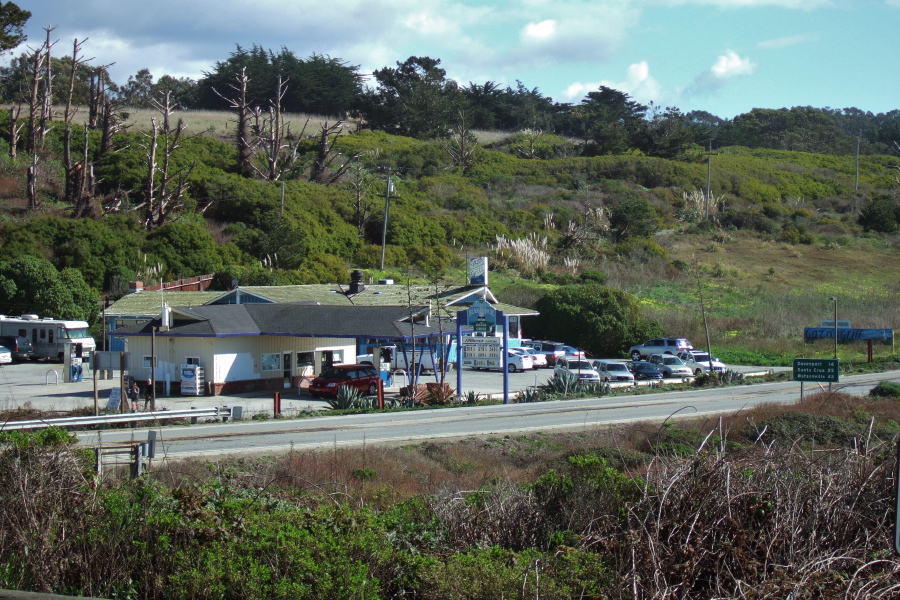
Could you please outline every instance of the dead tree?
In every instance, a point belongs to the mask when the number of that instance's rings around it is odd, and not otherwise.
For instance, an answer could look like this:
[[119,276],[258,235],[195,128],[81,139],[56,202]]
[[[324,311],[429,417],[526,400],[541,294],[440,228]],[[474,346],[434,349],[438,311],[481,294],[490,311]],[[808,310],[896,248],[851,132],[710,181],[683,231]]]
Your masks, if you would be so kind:
[[21,98],[16,105],[10,108],[10,127],[8,132],[9,152],[10,158],[14,161],[17,156],[17,147],[19,142],[21,131],[25,125],[25,123],[19,123],[22,109]]
[[181,137],[186,127],[181,118],[173,128],[171,118],[174,109],[171,102],[171,93],[166,91],[161,101],[151,100],[162,117],[161,123],[155,118],[151,118],[151,133],[147,135],[146,146],[147,150],[148,172],[145,188],[144,204],[140,205],[144,209],[145,217],[144,223],[148,230],[153,230],[163,225],[176,213],[184,208],[184,198],[188,185],[188,179],[195,165],[176,170],[172,163],[173,154],[179,149]]
[[330,126],[325,122],[321,127],[316,157],[313,162],[309,178],[311,182],[330,184],[337,182],[346,172],[350,167],[353,160],[357,159],[358,155],[347,157],[341,165],[333,170],[332,165],[342,156],[340,152],[335,152],[335,145],[343,126],[343,121],[339,121]]
[[27,137],[25,141],[25,151],[29,153],[34,153],[38,146],[38,140],[41,135],[39,124],[39,104],[42,78],[41,75],[44,63],[49,59],[49,51],[45,44],[33,51],[32,60],[32,70],[30,82],[30,91],[28,101],[28,105],[29,113],[27,125]]
[[83,42],[74,39],[73,44],[72,63],[64,113],[63,156],[63,164],[65,176],[65,182],[64,201],[69,204],[76,204],[80,198],[82,190],[76,180],[83,182],[86,163],[78,163],[72,160],[72,124],[77,110],[73,105],[73,99],[77,70],[80,65],[85,61],[78,56]]
[[245,177],[251,177],[253,173],[253,153],[251,148],[250,129],[251,115],[252,111],[247,99],[247,92],[249,80],[245,66],[236,77],[236,84],[230,86],[237,96],[227,98],[217,90],[213,89],[216,94],[228,103],[230,107],[236,114],[235,144],[238,151],[238,166],[240,174]]
[[375,204],[369,195],[369,191],[376,180],[368,169],[362,166],[359,155],[356,155],[352,168],[348,169],[345,184],[353,191],[355,199],[353,204],[354,216],[354,222],[357,228],[359,238],[364,240],[366,227],[372,218],[372,212]]
[[275,182],[296,170],[298,163],[298,147],[310,120],[308,118],[297,138],[297,142],[292,147],[288,133],[288,129],[283,120],[282,101],[287,89],[287,84],[279,75],[276,86],[275,96],[266,112],[257,107],[252,112],[253,121],[250,129],[254,137],[252,148],[254,159],[251,164],[254,173],[266,181]]

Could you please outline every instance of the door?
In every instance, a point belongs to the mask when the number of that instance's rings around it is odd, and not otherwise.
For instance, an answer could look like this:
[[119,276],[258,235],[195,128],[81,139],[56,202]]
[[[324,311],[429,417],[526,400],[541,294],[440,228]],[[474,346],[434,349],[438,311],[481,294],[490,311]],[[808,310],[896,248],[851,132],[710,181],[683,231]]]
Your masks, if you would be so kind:
[[284,351],[283,354],[283,364],[284,386],[285,388],[289,388],[293,386],[292,359],[292,351]]
[[320,372],[332,367],[334,364],[334,352],[329,350],[323,350],[321,353],[321,357]]

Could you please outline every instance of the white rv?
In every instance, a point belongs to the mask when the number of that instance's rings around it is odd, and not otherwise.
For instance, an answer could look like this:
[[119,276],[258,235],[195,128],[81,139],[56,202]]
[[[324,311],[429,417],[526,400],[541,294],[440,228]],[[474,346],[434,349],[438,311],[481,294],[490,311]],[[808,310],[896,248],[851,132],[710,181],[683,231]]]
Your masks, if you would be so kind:
[[62,360],[65,354],[72,351],[72,346],[75,346],[75,355],[83,355],[89,352],[93,352],[96,348],[95,340],[90,336],[88,323],[84,321],[74,321],[55,319],[47,317],[41,318],[36,315],[31,314],[18,317],[8,317],[0,314],[0,335],[10,335],[26,337],[32,342],[34,349],[33,358],[46,358]]

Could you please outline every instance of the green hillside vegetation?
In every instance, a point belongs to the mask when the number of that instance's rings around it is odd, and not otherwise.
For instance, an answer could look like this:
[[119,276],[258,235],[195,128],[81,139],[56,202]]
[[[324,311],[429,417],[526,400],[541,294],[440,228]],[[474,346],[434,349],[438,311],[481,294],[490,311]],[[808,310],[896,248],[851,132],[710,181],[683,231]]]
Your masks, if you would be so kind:
[[[3,227],[0,231],[0,259],[7,261],[27,255],[47,260],[58,269],[75,268],[97,294],[113,299],[124,293],[129,280],[171,279],[215,272],[222,285],[236,278],[242,285],[347,282],[350,268],[363,268],[373,276],[463,279],[461,257],[482,253],[491,256],[493,283],[507,301],[532,307],[548,287],[593,279],[635,295],[646,315],[658,320],[667,333],[702,339],[697,284],[703,285],[715,348],[726,350],[732,341],[786,355],[804,327],[830,316],[830,296],[840,297],[841,316],[861,326],[897,328],[897,227],[895,158],[879,155],[861,155],[857,184],[855,157],[735,147],[721,148],[711,161],[701,150],[687,151],[678,160],[628,154],[590,157],[528,158],[521,151],[525,143],[538,154],[551,155],[550,147],[569,144],[564,138],[531,134],[497,136],[491,144],[473,144],[472,162],[465,168],[455,165],[446,140],[425,141],[374,131],[345,132],[333,140],[333,156],[353,157],[341,179],[329,185],[307,180],[319,143],[315,138],[297,138],[298,167],[286,181],[269,182],[237,175],[234,145],[210,135],[184,137],[171,158],[171,169],[186,172],[182,207],[161,227],[148,230],[143,209],[147,173],[146,132],[133,131],[116,136],[118,150],[96,165],[97,197],[87,218],[72,219],[72,208],[60,199],[66,182],[59,161],[61,128],[49,131],[42,154],[48,158],[38,182],[39,207],[29,209],[21,194],[30,160],[24,156],[0,164]],[[387,234],[386,273],[378,272],[387,169],[393,185]],[[3,310],[9,314],[33,310],[9,296]],[[707,222],[705,192],[708,165],[711,197]],[[92,149],[100,132],[88,131]]]

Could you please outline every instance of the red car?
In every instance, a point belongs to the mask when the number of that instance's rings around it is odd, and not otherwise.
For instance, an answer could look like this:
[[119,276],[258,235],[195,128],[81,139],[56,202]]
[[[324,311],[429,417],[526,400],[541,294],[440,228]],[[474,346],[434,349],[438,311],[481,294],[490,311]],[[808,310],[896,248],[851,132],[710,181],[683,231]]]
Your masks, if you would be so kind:
[[365,394],[372,395],[376,394],[380,373],[371,365],[352,364],[354,365],[335,365],[325,370],[317,377],[312,380],[308,389],[311,395],[317,397],[336,397],[340,387],[345,386],[353,388]]

